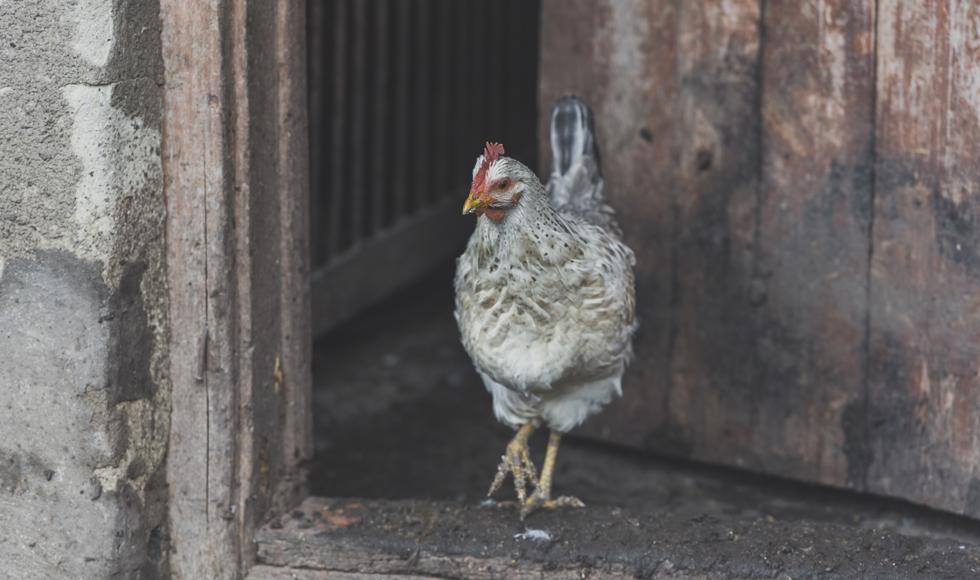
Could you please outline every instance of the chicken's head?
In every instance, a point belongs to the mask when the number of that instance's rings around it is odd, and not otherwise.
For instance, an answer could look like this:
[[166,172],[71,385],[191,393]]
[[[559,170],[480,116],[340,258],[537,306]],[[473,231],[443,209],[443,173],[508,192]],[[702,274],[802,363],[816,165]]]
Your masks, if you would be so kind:
[[508,159],[500,158],[504,153],[504,147],[497,143],[487,143],[484,154],[479,157],[473,171],[473,180],[470,192],[463,208],[463,214],[474,213],[495,220],[501,219],[507,210],[517,207],[524,190],[520,176],[515,174]]

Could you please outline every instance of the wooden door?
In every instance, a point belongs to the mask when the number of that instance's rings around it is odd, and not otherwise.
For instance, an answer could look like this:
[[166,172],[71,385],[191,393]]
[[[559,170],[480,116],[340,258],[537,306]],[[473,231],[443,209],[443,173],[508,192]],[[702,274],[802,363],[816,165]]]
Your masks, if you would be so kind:
[[[569,91],[583,96],[595,108],[609,194],[637,257],[638,303],[642,324],[623,399],[586,426],[590,435],[640,448],[903,498],[980,517],[980,223],[980,90],[980,8],[966,0],[831,0],[583,1],[545,0],[542,18],[541,108]],[[543,161],[548,162],[547,139],[541,139]],[[546,119],[540,119],[539,135],[547,135]]]

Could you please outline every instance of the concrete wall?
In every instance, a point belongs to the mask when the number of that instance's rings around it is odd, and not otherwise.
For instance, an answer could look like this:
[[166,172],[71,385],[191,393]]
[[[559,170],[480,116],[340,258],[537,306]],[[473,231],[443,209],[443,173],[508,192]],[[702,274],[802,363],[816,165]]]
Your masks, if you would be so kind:
[[168,575],[164,467],[169,429],[168,329],[160,139],[162,70],[158,0],[0,0],[0,578],[152,578]]

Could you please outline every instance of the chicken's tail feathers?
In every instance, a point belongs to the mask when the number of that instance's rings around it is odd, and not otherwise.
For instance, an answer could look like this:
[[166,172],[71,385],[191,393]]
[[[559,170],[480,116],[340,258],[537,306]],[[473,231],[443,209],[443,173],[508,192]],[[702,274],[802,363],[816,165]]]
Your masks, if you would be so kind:
[[553,106],[550,123],[550,138],[552,150],[552,173],[562,176],[567,176],[583,163],[583,158],[591,158],[590,168],[596,180],[602,178],[601,162],[595,135],[595,122],[593,112],[583,100],[573,95],[568,95],[557,100]]
[[595,128],[595,119],[592,111],[582,99],[572,94],[557,100],[553,107],[550,122],[550,137],[552,152],[551,174],[546,187],[552,202],[557,209],[577,214],[587,221],[618,232],[611,208],[603,203],[603,191],[604,181]]

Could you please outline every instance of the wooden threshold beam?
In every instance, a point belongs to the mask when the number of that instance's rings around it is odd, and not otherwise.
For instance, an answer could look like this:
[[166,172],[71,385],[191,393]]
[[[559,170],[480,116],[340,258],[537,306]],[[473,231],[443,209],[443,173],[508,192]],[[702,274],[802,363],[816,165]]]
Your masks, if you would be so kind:
[[804,578],[824,576],[830,567],[835,577],[852,578],[917,576],[924,568],[934,577],[967,577],[980,548],[947,541],[906,536],[890,531],[816,522],[781,521],[759,517],[732,522],[729,518],[677,516],[655,505],[639,510],[627,510],[611,506],[592,506],[571,510],[544,510],[521,522],[515,508],[494,504],[408,500],[398,501],[310,498],[295,510],[265,525],[256,536],[260,565],[252,570],[249,580],[296,578],[311,580],[348,580],[396,575],[481,580],[492,578],[642,578],[702,580],[738,577]]

